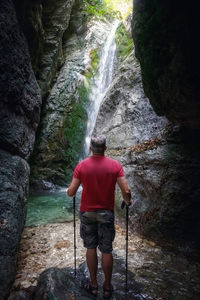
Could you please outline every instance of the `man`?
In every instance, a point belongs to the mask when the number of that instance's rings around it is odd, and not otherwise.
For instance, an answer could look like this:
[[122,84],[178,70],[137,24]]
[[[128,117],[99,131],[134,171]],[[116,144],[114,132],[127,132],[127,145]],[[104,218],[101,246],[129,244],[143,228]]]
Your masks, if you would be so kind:
[[125,202],[128,207],[131,203],[131,192],[125,177],[123,167],[119,162],[103,155],[106,149],[106,140],[104,136],[92,137],[90,148],[93,154],[92,156],[82,161],[76,166],[71,184],[68,189],[68,196],[73,197],[76,193],[81,183],[83,187],[80,210],[80,219],[81,223],[80,228],[80,234],[86,248],[86,260],[90,275],[90,282],[84,285],[84,288],[93,295],[96,296],[98,292],[97,275],[98,258],[97,257],[97,245],[102,253],[102,268],[104,273],[105,279],[103,287],[105,299],[109,299],[112,295],[113,287],[112,289],[111,281],[113,265],[112,244],[115,235],[114,218],[114,210],[115,190],[116,182],[119,185]]

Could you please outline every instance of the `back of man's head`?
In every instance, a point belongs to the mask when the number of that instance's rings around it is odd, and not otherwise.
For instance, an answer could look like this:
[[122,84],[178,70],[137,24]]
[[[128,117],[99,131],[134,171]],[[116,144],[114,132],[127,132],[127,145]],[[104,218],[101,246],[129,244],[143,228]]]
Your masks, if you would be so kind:
[[91,139],[91,149],[94,154],[103,154],[105,150],[106,144],[106,137],[103,135],[99,135],[101,136],[93,136]]

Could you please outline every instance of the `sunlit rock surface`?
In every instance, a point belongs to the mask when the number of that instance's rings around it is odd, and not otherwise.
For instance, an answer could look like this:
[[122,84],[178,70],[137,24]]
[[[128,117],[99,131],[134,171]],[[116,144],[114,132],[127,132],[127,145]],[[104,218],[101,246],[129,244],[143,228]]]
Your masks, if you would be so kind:
[[0,38],[1,42],[0,51],[0,129],[0,225],[0,266],[0,299],[6,299],[15,276],[16,262],[16,254],[25,220],[29,181],[29,167],[25,159],[29,159],[35,140],[35,133],[39,121],[41,100],[39,88],[32,70],[31,63],[25,39],[23,34],[19,28],[12,1],[6,1],[2,0],[0,3]]
[[[63,295],[70,296],[85,297],[90,300],[90,296],[80,288],[81,280],[88,275],[88,271],[85,265],[85,248],[83,248],[82,241],[79,237],[79,221],[77,221],[77,241],[77,281],[73,280],[74,258],[73,231],[73,222],[67,223],[46,225],[44,226],[25,228],[22,238],[21,243],[17,274],[12,295],[23,293],[30,299],[28,295],[32,293],[38,283],[36,295],[43,297],[46,288],[46,297],[50,297],[50,290],[52,295],[57,295],[57,299],[62,300]],[[183,299],[194,299],[200,297],[200,281],[199,277],[200,267],[199,263],[192,261],[190,257],[191,248],[184,249],[185,253],[183,255],[183,249],[179,249],[172,244],[165,244],[161,245],[133,234],[129,230],[128,259],[128,295],[129,299]],[[114,265],[113,278],[112,282],[114,287],[113,299],[118,299],[120,300],[125,298],[125,238],[126,234],[124,225],[116,225],[116,235],[113,247],[114,251]],[[104,279],[100,263],[100,252],[98,252],[99,258],[98,274],[99,292],[98,299],[102,299],[102,287]],[[59,289],[54,288],[59,285]],[[66,268],[71,268],[67,271],[66,272]],[[9,300],[14,299],[10,297]]]
[[[143,90],[140,72],[140,67],[132,53],[120,67],[113,82],[108,91],[101,106],[96,125],[95,133],[106,135],[108,148],[107,155],[116,158],[123,164],[127,178],[131,187],[133,204],[130,210],[130,218],[133,230],[149,236],[159,237],[165,237],[183,241],[188,240],[198,246],[198,228],[200,228],[198,213],[199,211],[199,203],[198,205],[200,166],[198,156],[199,149],[198,144],[194,149],[195,136],[189,131],[183,130],[178,126],[174,126],[167,121],[165,117],[161,117],[157,116]],[[119,206],[122,201],[120,192],[118,196]]]
[[[70,181],[72,176],[74,167],[78,162],[83,151],[84,138],[88,116],[86,111],[87,107],[88,95],[90,88],[88,80],[84,75],[92,70],[92,61],[91,57],[93,52],[97,51],[100,56],[101,47],[105,41],[106,36],[109,34],[111,23],[104,21],[90,21],[84,31],[80,30],[80,19],[72,19],[70,26],[68,36],[64,45],[65,64],[61,69],[58,78],[47,99],[45,104],[38,137],[32,162],[32,180],[33,184],[40,179],[54,182],[59,185],[66,185],[66,179]],[[76,31],[70,32],[74,27],[76,28]]]
[[[107,144],[108,148],[107,155],[112,156],[121,161],[125,169],[125,172],[130,184],[133,196],[132,196],[134,204],[131,210],[131,218],[133,217],[144,215],[156,205],[154,198],[156,193],[149,192],[146,188],[140,193],[142,183],[137,186],[135,176],[143,166],[141,162],[136,159],[135,152],[132,148],[139,144],[138,153],[142,152],[142,144],[145,150],[152,149],[155,153],[157,147],[162,143],[163,134],[168,121],[164,118],[158,117],[151,106],[143,91],[140,71],[140,67],[132,52],[128,58],[123,62],[117,71],[114,79],[104,99],[99,112],[94,133],[97,134],[105,134],[107,138]],[[155,161],[155,166],[151,159],[152,167],[146,166],[147,171],[151,173],[149,176],[156,176],[157,164]],[[134,219],[134,230],[140,229],[136,225]],[[153,158],[156,162],[156,153]],[[156,184],[158,178],[154,179]],[[146,145],[144,141],[148,141]],[[138,172],[135,171],[138,167]],[[120,202],[121,198],[119,193]]]
[[167,122],[165,118],[158,117],[149,103],[149,101],[144,94],[142,86],[139,64],[134,57],[133,52],[122,64],[117,71],[113,81],[105,96],[98,115],[98,120],[97,118],[95,133],[99,133],[106,134],[107,137],[108,147],[112,149],[120,149],[130,147],[138,143],[142,143],[146,140],[154,139],[161,136]]

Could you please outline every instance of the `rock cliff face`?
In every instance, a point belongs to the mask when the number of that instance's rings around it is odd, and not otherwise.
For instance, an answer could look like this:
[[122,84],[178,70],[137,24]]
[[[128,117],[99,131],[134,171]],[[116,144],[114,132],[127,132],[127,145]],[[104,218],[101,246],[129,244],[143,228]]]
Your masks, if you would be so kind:
[[41,89],[42,96],[45,98],[48,94],[53,84],[58,72],[64,63],[63,46],[63,42],[64,34],[68,27],[72,8],[74,4],[75,0],[60,0],[56,1],[52,0],[45,1],[41,0],[33,1],[24,1],[14,0],[17,12],[19,22],[27,40],[32,61],[33,68],[38,82]]
[[[148,179],[148,185],[146,179],[147,171],[142,171],[138,172],[137,180],[140,187],[141,194],[146,194],[148,187],[152,186],[155,178],[157,183],[162,180],[162,188],[159,193],[155,194],[152,203],[154,205],[156,197],[160,203],[157,213],[161,218],[158,228],[161,226],[163,232],[170,232],[178,237],[178,230],[186,238],[198,242],[199,230],[199,220],[198,215],[200,207],[199,180],[199,167],[200,163],[199,152],[199,131],[200,127],[199,120],[199,73],[198,71],[200,62],[199,57],[199,45],[194,45],[194,41],[199,25],[199,19],[197,15],[197,7],[193,6],[189,6],[185,3],[170,1],[159,1],[155,0],[151,1],[144,0],[140,1],[134,0],[133,34],[136,50],[136,54],[141,64],[143,84],[146,95],[148,96],[153,107],[158,114],[167,116],[169,120],[178,125],[169,127],[166,133],[166,144],[162,151],[161,156],[157,165],[161,163],[161,167],[160,171],[156,172],[156,176]],[[147,162],[147,157],[148,151],[138,157],[141,162],[141,158]]]
[[0,116],[0,202],[1,209],[0,216],[0,263],[1,267],[0,276],[0,298],[5,299],[7,295],[15,276],[16,258],[16,254],[25,220],[27,196],[28,196],[29,166],[27,161],[33,148],[35,137],[35,132],[39,121],[41,100],[39,88],[32,70],[31,63],[25,39],[23,34],[19,28],[13,4],[10,0],[6,1],[2,0],[0,4],[0,38],[1,42],[0,49]]
[[63,51],[65,58],[65,64],[61,69],[58,77],[45,103],[37,141],[32,162],[32,185],[36,184],[42,180],[49,181],[59,185],[66,185],[67,181],[70,182],[73,172],[75,166],[78,162],[82,153],[87,121],[87,111],[88,97],[92,83],[92,80],[97,70],[99,57],[101,48],[110,29],[111,23],[104,21],[90,21],[88,24],[84,23],[83,14],[73,10],[68,30],[65,34],[66,41],[63,45]]
[[[143,234],[190,239],[196,242],[200,233],[199,214],[199,189],[200,166],[198,138],[199,134],[199,46],[194,43],[199,26],[194,3],[191,8],[173,1],[135,0],[133,23],[133,30],[137,56],[142,67],[142,80],[138,63],[132,52],[124,61],[132,46],[130,39],[126,38],[126,46],[119,47],[121,65],[116,72],[114,80],[105,97],[98,116],[95,132],[106,134],[108,141],[108,154],[122,162],[131,186],[134,200],[130,213],[132,229]],[[1,266],[0,277],[0,297],[5,300],[15,275],[16,254],[25,219],[29,180],[29,166],[28,161],[34,145],[36,131],[40,116],[41,97],[35,74],[39,84],[44,101],[43,112],[34,155],[32,159],[32,169],[33,179],[48,180],[64,185],[79,157],[87,120],[86,108],[93,75],[97,72],[101,47],[110,29],[110,22],[86,23],[84,13],[81,11],[79,1],[69,0],[38,0],[34,1],[0,0],[0,69],[0,203],[1,207],[0,222],[0,262]],[[151,105],[143,92],[142,81],[146,95],[150,98]],[[121,199],[118,193],[118,212]],[[122,25],[118,38],[123,31]],[[154,110],[162,117],[157,116]]]
[[[199,195],[199,184],[198,180],[200,173],[199,166],[200,168],[198,148],[194,149],[192,144],[190,145],[187,140],[193,141],[190,131],[183,131],[179,125],[175,126],[169,123],[165,117],[158,117],[143,92],[142,81],[140,72],[140,68],[133,52],[121,65],[110,88],[105,97],[98,115],[95,130],[96,134],[105,134],[107,138],[108,146],[107,154],[120,161],[124,167],[132,192],[133,205],[130,209],[130,220],[132,224],[132,230],[141,234],[157,238],[164,237],[168,239],[198,241],[198,236],[199,220],[198,215],[199,207],[198,203]],[[117,207],[118,213],[121,213],[120,204],[122,200],[121,193],[117,193]]]
[[186,3],[178,1],[161,1],[155,0],[151,1],[145,0],[134,0],[133,33],[136,50],[136,55],[139,60],[141,65],[144,90],[155,110],[158,114],[167,116],[169,120],[183,124],[184,126],[199,129],[200,125],[199,117],[200,105],[199,74],[200,60],[199,58],[200,46],[193,42],[198,34],[199,22],[197,4],[191,6]]

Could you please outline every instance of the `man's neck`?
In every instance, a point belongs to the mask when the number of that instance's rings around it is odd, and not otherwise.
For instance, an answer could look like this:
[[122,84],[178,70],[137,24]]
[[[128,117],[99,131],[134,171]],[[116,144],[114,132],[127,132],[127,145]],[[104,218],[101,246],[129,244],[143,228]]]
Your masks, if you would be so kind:
[[92,156],[104,156],[104,153],[94,153],[93,151]]

